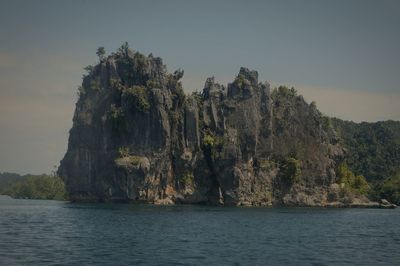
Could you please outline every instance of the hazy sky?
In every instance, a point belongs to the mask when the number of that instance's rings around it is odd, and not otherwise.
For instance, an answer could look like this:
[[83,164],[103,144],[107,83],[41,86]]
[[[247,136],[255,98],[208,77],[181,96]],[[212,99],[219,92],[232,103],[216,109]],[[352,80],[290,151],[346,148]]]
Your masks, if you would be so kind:
[[0,172],[37,173],[48,172],[62,159],[67,147],[68,132],[71,127],[77,88],[81,81],[84,66],[95,63],[97,59],[95,53],[97,46],[104,46],[109,53],[128,40],[131,47],[145,54],[152,53],[163,58],[170,71],[180,68],[185,69],[184,86],[186,91],[202,89],[206,77],[215,76],[218,81],[225,83],[233,79],[241,65],[257,70],[261,80],[268,80],[274,85],[283,84],[296,87],[308,101],[315,100],[321,111],[329,115],[355,121],[400,120],[400,1],[243,1],[50,1],[0,1]]

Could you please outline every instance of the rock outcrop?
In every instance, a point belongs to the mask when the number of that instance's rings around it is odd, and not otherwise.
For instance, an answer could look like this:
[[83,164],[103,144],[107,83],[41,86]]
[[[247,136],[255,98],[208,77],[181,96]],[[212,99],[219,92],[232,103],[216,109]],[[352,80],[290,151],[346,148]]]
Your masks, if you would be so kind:
[[226,87],[215,82],[214,78],[207,79],[202,93],[184,94],[180,80],[184,71],[168,73],[161,59],[150,55],[146,56],[122,46],[117,52],[101,60],[83,79],[70,133],[68,150],[57,172],[64,180],[71,200],[124,201],[151,202],[157,204],[190,203],[241,205],[332,206],[348,206],[353,203],[369,201],[361,196],[346,197],[342,192],[336,172],[337,166],[345,157],[334,128],[323,123],[325,118],[313,104],[309,104],[292,89],[281,87],[272,91],[268,82],[258,82],[258,72],[242,68],[235,80]]

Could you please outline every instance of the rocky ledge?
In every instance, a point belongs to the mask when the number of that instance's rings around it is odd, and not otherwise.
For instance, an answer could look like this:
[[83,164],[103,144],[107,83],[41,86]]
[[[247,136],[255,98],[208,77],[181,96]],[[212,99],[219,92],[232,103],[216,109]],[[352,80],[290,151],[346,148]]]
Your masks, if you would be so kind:
[[184,94],[180,80],[183,76],[183,70],[168,73],[160,58],[141,54],[123,46],[117,52],[105,57],[100,57],[100,63],[88,69],[81,86],[69,138],[68,150],[57,172],[64,180],[71,199],[75,201],[102,201],[145,202],[157,204],[171,204],[178,203],[250,206],[274,206],[387,207],[386,203],[373,203],[341,180],[338,169],[345,159],[345,150],[339,143],[339,138],[325,116],[318,111],[314,104],[308,104],[293,88],[281,87],[271,90],[269,82],[259,82],[257,72],[242,67],[234,80],[226,86],[217,83],[213,77],[207,79],[201,93]]

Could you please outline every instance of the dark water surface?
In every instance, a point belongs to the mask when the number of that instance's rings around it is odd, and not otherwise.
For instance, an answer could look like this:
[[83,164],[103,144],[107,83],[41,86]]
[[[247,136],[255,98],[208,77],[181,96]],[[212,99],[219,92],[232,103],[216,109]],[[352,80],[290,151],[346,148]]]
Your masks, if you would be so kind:
[[95,204],[75,204],[53,201],[25,200],[15,200],[0,196],[0,265],[400,265],[400,209],[391,210],[373,209],[311,209],[305,208],[283,209],[259,208],[231,208],[196,206],[170,206]]

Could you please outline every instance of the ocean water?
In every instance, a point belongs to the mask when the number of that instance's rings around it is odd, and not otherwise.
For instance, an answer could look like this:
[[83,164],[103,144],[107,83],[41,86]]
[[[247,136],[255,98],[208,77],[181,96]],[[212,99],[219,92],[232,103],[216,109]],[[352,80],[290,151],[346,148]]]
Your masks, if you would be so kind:
[[193,206],[165,206],[114,204],[74,204],[65,202],[34,200],[17,200],[0,196],[0,265],[400,265],[400,209],[389,210],[379,209],[323,209],[301,208],[244,208]]

